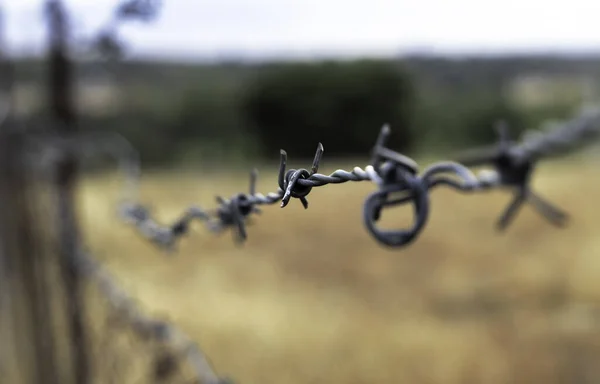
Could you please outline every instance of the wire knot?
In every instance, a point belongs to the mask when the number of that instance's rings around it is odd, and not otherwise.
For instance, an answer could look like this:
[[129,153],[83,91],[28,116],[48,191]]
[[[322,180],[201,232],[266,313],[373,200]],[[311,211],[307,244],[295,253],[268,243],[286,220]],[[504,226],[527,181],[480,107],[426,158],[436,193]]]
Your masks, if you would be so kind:
[[306,197],[312,190],[312,186],[305,186],[298,183],[298,180],[303,179],[307,179],[312,174],[306,169],[290,169],[285,173],[283,186],[281,187],[284,193],[281,206],[284,207],[288,204],[291,198],[299,198],[305,209],[308,208],[308,203]]
[[283,194],[281,201],[281,208],[287,206],[291,198],[299,198],[304,208],[308,209],[308,202],[306,197],[312,190],[313,186],[302,182],[317,173],[324,150],[323,145],[319,142],[310,172],[308,169],[291,169],[286,172],[287,158],[287,153],[283,150],[280,151],[280,164],[278,182],[280,188]]

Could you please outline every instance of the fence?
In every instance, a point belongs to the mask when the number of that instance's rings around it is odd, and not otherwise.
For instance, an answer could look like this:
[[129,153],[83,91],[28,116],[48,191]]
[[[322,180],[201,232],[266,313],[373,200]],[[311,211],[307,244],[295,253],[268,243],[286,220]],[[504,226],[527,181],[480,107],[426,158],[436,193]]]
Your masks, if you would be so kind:
[[[63,383],[224,383],[215,374],[200,350],[168,322],[146,316],[133,299],[120,289],[118,283],[92,257],[81,242],[74,199],[81,140],[76,139],[76,118],[72,90],[72,64],[68,57],[65,13],[58,2],[49,1],[46,9],[50,28],[48,85],[50,106],[54,118],[43,132],[36,132],[13,121],[13,97],[0,98],[0,331],[1,338],[0,375],[2,382]],[[0,63],[0,90],[11,92],[13,79],[11,64],[3,59]]]
[[[1,329],[3,337],[0,376],[11,382],[80,383],[86,382],[109,383],[137,382],[152,383],[224,383],[215,374],[200,350],[180,332],[168,322],[146,316],[133,299],[121,290],[109,273],[100,266],[79,242],[76,228],[67,234],[73,245],[72,249],[61,247],[61,231],[69,217],[59,210],[57,200],[65,197],[56,177],[56,170],[62,155],[60,139],[47,137],[41,140],[7,123],[0,134],[0,152],[2,157],[0,191],[2,244],[1,253]],[[64,283],[75,277],[79,283],[76,287]],[[55,157],[43,148],[51,150]]]
[[[188,232],[189,221],[196,219],[203,220],[210,231],[219,232],[233,227],[239,241],[247,236],[245,221],[258,211],[257,205],[281,203],[283,208],[292,198],[297,198],[308,208],[307,196],[313,188],[333,183],[368,181],[376,183],[380,189],[366,199],[364,206],[364,226],[380,244],[395,247],[407,246],[417,239],[427,222],[429,210],[429,193],[438,186],[446,186],[468,194],[508,186],[516,191],[515,198],[498,221],[498,228],[503,229],[510,223],[520,205],[527,201],[555,225],[563,225],[567,217],[561,210],[544,201],[528,187],[535,161],[544,156],[556,154],[600,133],[600,111],[590,108],[569,121],[542,134],[531,134],[521,143],[511,143],[506,136],[506,127],[498,125],[501,142],[495,149],[468,154],[461,159],[467,165],[491,164],[493,169],[476,174],[458,162],[438,162],[420,173],[414,161],[386,147],[385,140],[390,128],[384,127],[374,149],[372,165],[347,171],[339,170],[328,176],[317,173],[324,146],[319,145],[311,169],[286,170],[287,155],[282,150],[278,191],[263,195],[255,191],[256,172],[252,172],[249,192],[238,194],[229,199],[219,198],[219,206],[213,212],[192,206],[174,225],[164,226],[152,220],[148,211],[137,199],[137,180],[140,174],[135,152],[126,141],[117,136],[35,133],[16,125],[7,117],[0,131],[0,240],[0,293],[2,348],[0,375],[11,382],[78,383],[90,382],[105,383],[141,382],[168,383],[226,383],[212,369],[209,362],[197,346],[168,322],[148,316],[95,259],[79,238],[70,191],[60,173],[66,157],[80,159],[89,155],[107,154],[118,158],[127,176],[120,212],[141,234],[161,247],[174,250],[178,238]],[[410,230],[382,231],[375,224],[384,208],[412,202],[417,213],[415,225]]]

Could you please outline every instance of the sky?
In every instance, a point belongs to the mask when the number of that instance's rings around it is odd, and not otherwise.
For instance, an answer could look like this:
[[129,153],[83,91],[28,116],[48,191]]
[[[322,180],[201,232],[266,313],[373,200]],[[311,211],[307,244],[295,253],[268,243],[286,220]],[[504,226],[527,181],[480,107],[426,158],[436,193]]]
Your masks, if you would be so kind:
[[[550,1],[544,0],[260,0],[164,0],[160,16],[153,24],[132,23],[121,28],[121,36],[127,40],[130,56],[158,56],[208,59],[229,56],[241,58],[339,56],[345,57],[368,56],[394,56],[407,53],[462,54],[545,53],[600,52],[600,29],[597,25],[600,12],[600,1],[588,0]],[[42,16],[40,0],[0,0],[6,15],[6,39],[12,52],[40,51],[44,45],[45,26]],[[88,37],[108,20],[117,0],[63,0],[72,10],[74,34],[81,39]]]

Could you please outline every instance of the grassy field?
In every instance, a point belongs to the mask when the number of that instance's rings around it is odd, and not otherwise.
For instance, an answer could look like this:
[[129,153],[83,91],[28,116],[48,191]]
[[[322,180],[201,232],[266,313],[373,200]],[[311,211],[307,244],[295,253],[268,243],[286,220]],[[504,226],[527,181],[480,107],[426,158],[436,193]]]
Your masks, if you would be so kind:
[[[191,235],[183,239],[176,254],[166,255],[139,238],[133,230],[117,221],[114,208],[119,188],[118,178],[106,176],[90,178],[84,183],[80,197],[87,241],[96,256],[120,279],[123,285],[151,313],[168,317],[202,346],[218,371],[242,383],[306,384],[311,383],[442,383],[446,384],[465,383],[600,383],[600,222],[600,180],[598,161],[547,163],[540,167],[534,185],[541,194],[573,215],[567,228],[557,230],[526,206],[505,234],[495,233],[494,222],[511,197],[502,191],[469,196],[440,188],[432,194],[432,210],[428,226],[414,245],[403,249],[383,249],[368,235],[361,221],[362,200],[376,187],[365,182],[316,188],[309,197],[310,208],[304,211],[297,200],[284,209],[267,206],[249,229],[249,239],[243,247],[234,246],[228,233],[216,238],[197,224]],[[247,175],[225,170],[222,175],[205,180],[198,174],[145,174],[142,186],[143,201],[151,203],[158,220],[165,223],[176,218],[189,203],[212,207],[216,193],[228,196],[247,189]],[[385,224],[409,224],[411,210],[407,207],[388,212]],[[259,180],[259,191],[276,190],[276,175],[263,173]]]

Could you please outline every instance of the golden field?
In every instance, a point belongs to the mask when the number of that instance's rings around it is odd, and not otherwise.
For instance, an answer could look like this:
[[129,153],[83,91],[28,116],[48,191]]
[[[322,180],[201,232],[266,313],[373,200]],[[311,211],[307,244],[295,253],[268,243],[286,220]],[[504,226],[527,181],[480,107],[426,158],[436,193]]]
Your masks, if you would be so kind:
[[[242,246],[236,246],[227,232],[217,238],[199,224],[180,242],[176,254],[165,254],[139,237],[132,228],[120,222],[114,212],[121,180],[112,176],[89,177],[83,184],[79,196],[86,241],[93,251],[149,313],[167,317],[200,344],[219,373],[232,378],[238,383],[306,384],[311,383],[404,383],[485,384],[508,383],[600,383],[600,202],[599,160],[575,161],[551,162],[541,165],[533,182],[537,192],[572,215],[568,228],[553,228],[527,205],[504,235],[496,232],[493,224],[511,197],[503,190],[468,196],[442,187],[432,192],[430,222],[416,242],[403,249],[386,249],[376,243],[364,228],[361,217],[363,199],[376,187],[370,183],[351,183],[315,188],[309,196],[309,209],[305,211],[297,200],[282,210],[278,205],[266,207],[248,228],[249,240]],[[211,177],[190,172],[144,173],[141,188],[143,202],[151,204],[157,221],[170,223],[191,203],[212,209],[216,193],[228,196],[247,189],[247,174],[226,170]],[[386,226],[393,224],[409,225],[411,208],[405,207],[383,212]],[[260,173],[258,191],[276,191],[276,174]],[[322,167],[323,174],[340,167],[351,169],[351,163]]]

